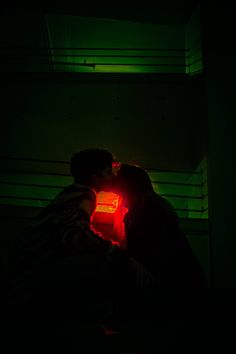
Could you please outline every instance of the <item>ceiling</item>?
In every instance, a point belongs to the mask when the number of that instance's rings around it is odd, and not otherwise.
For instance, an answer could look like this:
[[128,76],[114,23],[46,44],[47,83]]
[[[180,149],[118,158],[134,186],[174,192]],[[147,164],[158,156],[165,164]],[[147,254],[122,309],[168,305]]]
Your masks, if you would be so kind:
[[73,1],[75,2],[67,1],[39,1],[35,0],[31,4],[21,0],[20,5],[10,5],[12,4],[0,5],[7,11],[13,12],[17,11],[30,12],[38,12],[70,15],[79,16],[93,17],[113,19],[144,23],[181,26],[186,24],[195,6],[199,1],[197,0],[146,0],[143,2],[139,2],[134,0],[118,1],[110,3],[102,1],[90,2],[92,1]]

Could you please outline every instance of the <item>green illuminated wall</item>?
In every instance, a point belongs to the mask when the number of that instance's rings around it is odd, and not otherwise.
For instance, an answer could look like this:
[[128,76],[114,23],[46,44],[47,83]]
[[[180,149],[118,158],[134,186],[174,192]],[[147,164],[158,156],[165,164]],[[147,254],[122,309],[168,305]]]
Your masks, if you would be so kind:
[[[11,14],[2,17],[0,34],[3,65],[1,67],[3,73],[2,113],[3,119],[1,131],[2,155],[9,156],[31,157],[35,158],[68,160],[74,151],[90,146],[103,146],[111,149],[120,160],[127,162],[135,162],[151,168],[177,168],[194,170],[205,153],[205,128],[203,121],[202,88],[186,76],[185,46],[189,47],[199,34],[199,13],[196,8],[187,27],[156,25],[85,17],[23,13],[17,15]],[[79,71],[88,70],[84,78],[72,76],[77,72],[77,66],[71,64],[80,61]],[[162,78],[158,73],[181,74],[177,79],[169,75]],[[103,61],[106,65],[94,68],[94,60]],[[119,65],[114,69],[113,65],[118,59]],[[136,79],[131,75],[124,75],[136,72]],[[31,72],[31,76],[23,73],[18,72]],[[48,77],[43,71],[52,73]],[[32,71],[38,73],[32,76]],[[124,59],[129,65],[125,66]],[[66,60],[65,65],[60,64]]]
[[43,15],[22,13],[17,16],[13,14],[3,17],[1,22],[2,30],[1,47],[2,69],[6,68],[10,71],[37,72],[110,73],[153,73],[192,74],[202,70],[196,61],[201,55],[201,42],[196,45],[195,40],[199,38],[199,17],[197,11],[193,15],[187,27],[181,26],[171,26],[156,24],[150,24],[85,17],[47,14]]
[[202,72],[202,46],[201,23],[201,18],[200,5],[198,4],[194,9],[192,15],[189,20],[185,30],[186,53],[186,73],[192,75],[198,74]]
[[[107,79],[103,77],[95,78],[76,79],[58,76],[34,76],[28,77],[23,75],[14,77],[6,76],[4,84],[5,89],[2,95],[2,110],[4,118],[2,122],[2,128],[0,132],[3,156],[68,161],[73,153],[83,148],[101,146],[110,149],[120,161],[137,163],[148,168],[181,169],[192,170],[202,157],[194,153],[196,141],[193,137],[199,124],[198,117],[192,119],[192,109],[190,103],[190,82],[173,78],[168,80],[150,79],[146,77],[138,77],[132,80],[126,77],[118,79],[114,78]],[[202,141],[196,143],[201,146]]]
[[[47,19],[49,26],[49,32],[52,45],[56,48],[66,46],[73,49],[59,50],[52,50],[53,61],[58,63],[55,69],[57,71],[64,70],[64,67],[59,65],[60,61],[68,60],[72,65],[69,69],[74,72],[88,72],[97,73],[101,72],[132,73],[168,73],[175,72],[184,73],[184,53],[182,49],[184,44],[183,29],[168,26],[141,24],[124,21],[120,21],[90,18],[55,16],[49,15]],[[58,23],[62,24],[62,28],[59,36],[58,29]],[[70,57],[58,57],[57,54],[68,54]],[[84,49],[76,49],[77,48],[86,48]]]
[[[6,159],[1,159],[2,172],[0,178],[0,204],[5,205],[13,205],[39,207],[46,206],[63,188],[72,183],[72,179],[69,173],[69,163],[52,161],[41,161]],[[198,171],[181,171],[147,170],[153,184],[154,190],[159,194],[166,198],[174,207],[179,216],[183,218],[207,218],[207,213],[204,212],[203,205],[203,181],[204,175],[203,170],[199,168]]]

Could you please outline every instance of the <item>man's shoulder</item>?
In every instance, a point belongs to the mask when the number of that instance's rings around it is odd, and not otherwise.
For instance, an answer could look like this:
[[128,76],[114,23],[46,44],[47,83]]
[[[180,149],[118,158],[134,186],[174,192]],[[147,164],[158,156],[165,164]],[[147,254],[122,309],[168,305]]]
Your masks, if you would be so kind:
[[73,184],[64,188],[56,197],[52,202],[49,207],[59,207],[62,205],[68,204],[72,201],[75,201],[90,200],[95,206],[96,202],[96,193],[94,190],[87,186]]
[[66,196],[70,195],[72,196],[74,195],[81,196],[79,195],[84,196],[88,195],[94,199],[96,199],[96,193],[93,189],[88,186],[76,184],[71,184],[63,189],[59,195],[62,196]]

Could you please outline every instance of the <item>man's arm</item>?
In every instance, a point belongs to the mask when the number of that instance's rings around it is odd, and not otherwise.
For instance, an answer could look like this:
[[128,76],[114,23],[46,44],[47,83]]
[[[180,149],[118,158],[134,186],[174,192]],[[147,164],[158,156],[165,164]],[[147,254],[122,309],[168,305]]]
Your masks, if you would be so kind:
[[130,257],[126,251],[121,249],[117,243],[112,242],[112,240],[105,240],[91,229],[90,220],[90,216],[88,212],[89,205],[89,201],[84,203],[81,209],[82,204],[75,200],[70,202],[66,209],[63,213],[61,218],[61,222],[63,225],[63,236],[66,243],[75,250],[76,249],[79,253],[84,252],[89,253],[94,252],[102,256],[109,269],[109,273],[114,274],[114,278],[117,278],[118,283],[123,283],[123,279],[126,279],[131,287],[141,290],[145,292],[154,287],[156,283],[154,276],[140,263],[134,259]]

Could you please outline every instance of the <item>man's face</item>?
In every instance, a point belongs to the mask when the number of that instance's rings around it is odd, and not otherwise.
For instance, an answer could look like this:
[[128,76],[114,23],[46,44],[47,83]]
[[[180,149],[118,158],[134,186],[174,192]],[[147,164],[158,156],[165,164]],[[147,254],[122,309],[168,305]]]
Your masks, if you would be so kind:
[[114,175],[113,173],[112,166],[109,166],[100,171],[95,175],[94,176],[94,182],[97,192],[102,191],[111,191],[111,188]]

